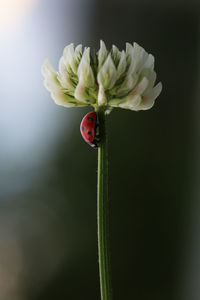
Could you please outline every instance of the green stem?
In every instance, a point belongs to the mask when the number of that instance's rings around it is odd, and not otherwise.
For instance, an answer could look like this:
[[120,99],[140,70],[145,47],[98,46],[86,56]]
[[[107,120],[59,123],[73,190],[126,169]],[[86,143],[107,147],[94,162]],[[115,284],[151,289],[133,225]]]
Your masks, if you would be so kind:
[[108,246],[108,168],[107,145],[106,122],[105,111],[101,110],[97,112],[99,124],[100,136],[100,144],[98,148],[98,179],[97,202],[97,215],[98,237],[98,246],[99,264],[100,284],[101,296],[101,300],[112,300],[112,294],[110,272],[109,247]]

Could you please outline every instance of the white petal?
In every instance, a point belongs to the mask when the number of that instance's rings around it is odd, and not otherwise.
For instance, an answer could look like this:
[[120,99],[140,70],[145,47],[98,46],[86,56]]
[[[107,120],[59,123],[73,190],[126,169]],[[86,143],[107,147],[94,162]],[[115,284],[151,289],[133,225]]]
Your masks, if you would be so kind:
[[117,69],[117,79],[123,74],[126,69],[126,56],[125,51],[122,51],[121,56]]
[[144,65],[144,63],[148,57],[148,53],[140,46],[136,43],[134,43],[133,52],[133,60],[135,63],[135,70],[138,71],[139,71],[142,65]]
[[159,96],[162,90],[162,83],[160,82],[152,89],[147,91],[147,93],[144,93],[144,97],[148,98],[152,98],[154,100]]
[[154,68],[154,62],[155,60],[153,55],[151,54],[149,54],[145,62],[144,61],[144,65],[142,67],[143,70],[144,68],[153,70]]
[[102,85],[99,86],[98,97],[98,105],[100,106],[104,105],[107,101],[107,100],[104,89]]
[[153,96],[152,94],[153,99],[156,99],[160,94],[162,90],[162,84],[160,81],[153,89]]
[[72,107],[77,106],[76,104],[68,102],[71,101],[71,98],[64,94],[63,91],[60,90],[60,91],[55,92],[51,93],[51,96],[53,100],[54,100],[57,105],[59,105],[67,107]]
[[92,69],[90,65],[90,48],[86,48],[84,51],[81,61],[78,68],[78,72],[79,82],[87,87],[93,87],[95,83],[94,77]]
[[49,90],[51,92],[55,91],[59,89],[60,89],[60,85],[57,79],[57,74],[49,60],[50,59],[46,59],[42,66],[42,75],[45,77],[44,84],[48,91]]
[[44,83],[44,85],[48,91],[52,92],[60,90],[61,88],[57,79],[57,76],[56,76],[52,74],[52,76],[47,76],[49,77],[45,78]]
[[97,78],[98,83],[103,86],[105,90],[110,89],[114,86],[115,83],[117,78],[117,74],[115,66],[111,57],[111,54],[109,54],[106,60],[98,73]]
[[75,91],[74,97],[78,100],[84,103],[88,103],[88,97],[87,99],[86,89],[85,85],[84,85],[81,83],[79,83],[76,88]]
[[133,47],[130,43],[126,43],[126,54],[130,55],[131,57],[133,54]]
[[111,53],[113,61],[115,64],[115,65],[118,64],[121,57],[121,53],[118,48],[114,45],[112,45],[112,52]]
[[139,104],[140,104],[141,100],[141,96],[139,95],[134,95],[134,96],[125,102],[119,104],[119,107],[127,109],[134,110],[136,111]]
[[77,73],[77,69],[78,65],[76,60],[74,48],[74,44],[72,42],[70,45],[66,46],[63,53],[64,61],[68,71],[70,71],[69,66],[75,74]]
[[140,59],[146,58],[148,55],[146,51],[145,51],[143,47],[142,47],[138,44],[135,42],[133,44],[133,53],[135,58]]
[[161,82],[159,83],[151,90],[146,93],[144,93],[143,97],[142,95],[142,100],[139,106],[138,105],[138,110],[146,110],[151,109],[155,102],[155,100],[159,95],[160,94],[162,89],[162,86]]
[[58,79],[60,82],[62,86],[63,87],[69,90],[72,90],[73,92],[74,88],[73,85],[70,79],[70,77],[67,71],[67,68],[64,62],[64,57],[62,56],[59,62],[59,70]]
[[147,110],[152,108],[155,102],[156,101],[152,98],[150,98],[142,96],[142,99],[140,103],[137,108],[137,111],[142,110]]
[[136,73],[132,73],[134,74],[127,75],[119,90],[117,91],[120,93],[127,93],[131,91],[135,86],[138,80],[138,75]]
[[130,97],[135,94],[137,94],[142,95],[148,86],[149,81],[148,80],[145,76],[140,82],[129,95],[128,97]]
[[147,87],[148,85],[148,79],[144,77],[141,81],[131,93],[123,100],[122,100],[123,102],[118,105],[119,107],[134,110],[139,110],[138,108],[142,100],[142,96],[141,96]]
[[155,100],[154,100],[151,98],[144,100],[143,98],[140,104],[137,108],[136,111],[144,110],[148,110],[152,108],[154,106]]
[[145,52],[147,56],[147,54],[142,47],[141,47],[136,43],[135,42],[133,47],[131,44],[127,43],[126,46],[126,51],[128,55],[128,61],[130,65],[127,74],[128,76],[139,71],[140,66],[144,64],[143,57]]
[[42,75],[46,78],[49,74],[53,73],[57,73],[56,72],[51,63],[49,59],[46,59],[43,64],[41,69]]
[[75,54],[76,60],[81,53],[82,55],[82,44],[79,44],[75,49]]
[[120,54],[120,52],[118,48],[114,45],[112,45],[112,49],[114,56],[118,57]]
[[[56,104],[68,107],[77,106],[82,106],[82,105],[70,103],[72,100],[72,98],[71,97],[66,95],[63,90],[58,79],[57,80],[58,75],[52,66],[49,60],[46,60],[43,65],[42,68],[42,74],[43,74],[45,78],[44,83],[45,87],[51,92],[51,96],[53,100],[54,100]],[[63,67],[62,65],[61,69]]]
[[154,70],[148,69],[144,69],[140,74],[140,76],[146,77],[149,81],[148,89],[152,89],[155,83],[156,79],[156,74]]
[[105,61],[107,57],[108,52],[106,48],[105,44],[101,39],[100,44],[100,48],[98,52],[98,68],[99,70]]

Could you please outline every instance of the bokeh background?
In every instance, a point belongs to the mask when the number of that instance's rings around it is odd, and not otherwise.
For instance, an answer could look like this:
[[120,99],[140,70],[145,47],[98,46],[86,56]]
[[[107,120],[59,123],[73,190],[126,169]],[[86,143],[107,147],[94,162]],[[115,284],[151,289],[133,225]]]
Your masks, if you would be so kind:
[[165,1],[145,0],[0,0],[0,76],[1,80],[0,97],[0,300],[43,300],[47,299],[100,300],[99,292],[96,225],[96,188],[97,152],[84,143],[79,132],[80,121],[88,109],[68,109],[56,106],[43,86],[43,80],[40,70],[43,62],[48,56],[56,68],[65,45],[73,42],[99,48],[99,38],[104,40],[109,48],[113,43],[123,50],[126,41],[136,41],[156,57],[157,78],[163,82],[163,91],[152,110],[144,112],[134,112],[115,109],[109,117],[109,161],[110,233],[114,300],[200,300],[200,98],[200,1],[169,0]]

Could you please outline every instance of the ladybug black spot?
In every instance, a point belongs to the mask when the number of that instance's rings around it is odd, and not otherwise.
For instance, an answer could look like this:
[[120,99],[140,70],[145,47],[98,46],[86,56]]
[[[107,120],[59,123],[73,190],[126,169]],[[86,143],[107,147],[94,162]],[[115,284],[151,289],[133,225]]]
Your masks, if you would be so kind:
[[90,121],[93,121],[93,118],[92,117],[88,117],[89,122]]
[[84,127],[83,125],[81,129],[83,132],[85,128]]
[[88,135],[92,135],[92,132],[90,131],[88,131]]

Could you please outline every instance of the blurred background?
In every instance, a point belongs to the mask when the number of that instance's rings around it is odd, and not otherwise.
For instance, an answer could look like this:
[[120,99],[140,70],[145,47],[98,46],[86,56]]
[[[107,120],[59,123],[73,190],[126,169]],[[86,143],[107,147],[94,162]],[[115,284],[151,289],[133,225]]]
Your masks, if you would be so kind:
[[43,300],[47,299],[100,300],[99,292],[96,225],[96,186],[97,152],[84,143],[79,132],[80,121],[88,109],[68,109],[56,106],[43,86],[43,80],[40,69],[45,58],[49,57],[56,69],[64,46],[72,42],[98,48],[100,38],[110,47],[113,43],[123,50],[126,42],[136,41],[156,57],[156,71],[163,84],[163,91],[152,110],[137,113],[125,110],[114,110],[108,118],[109,134],[109,161],[110,233],[114,300],[130,299],[145,300],[200,300],[200,121],[200,1],[189,1],[173,0],[164,1],[148,0],[0,0],[0,76],[1,80],[0,97],[0,300]]

